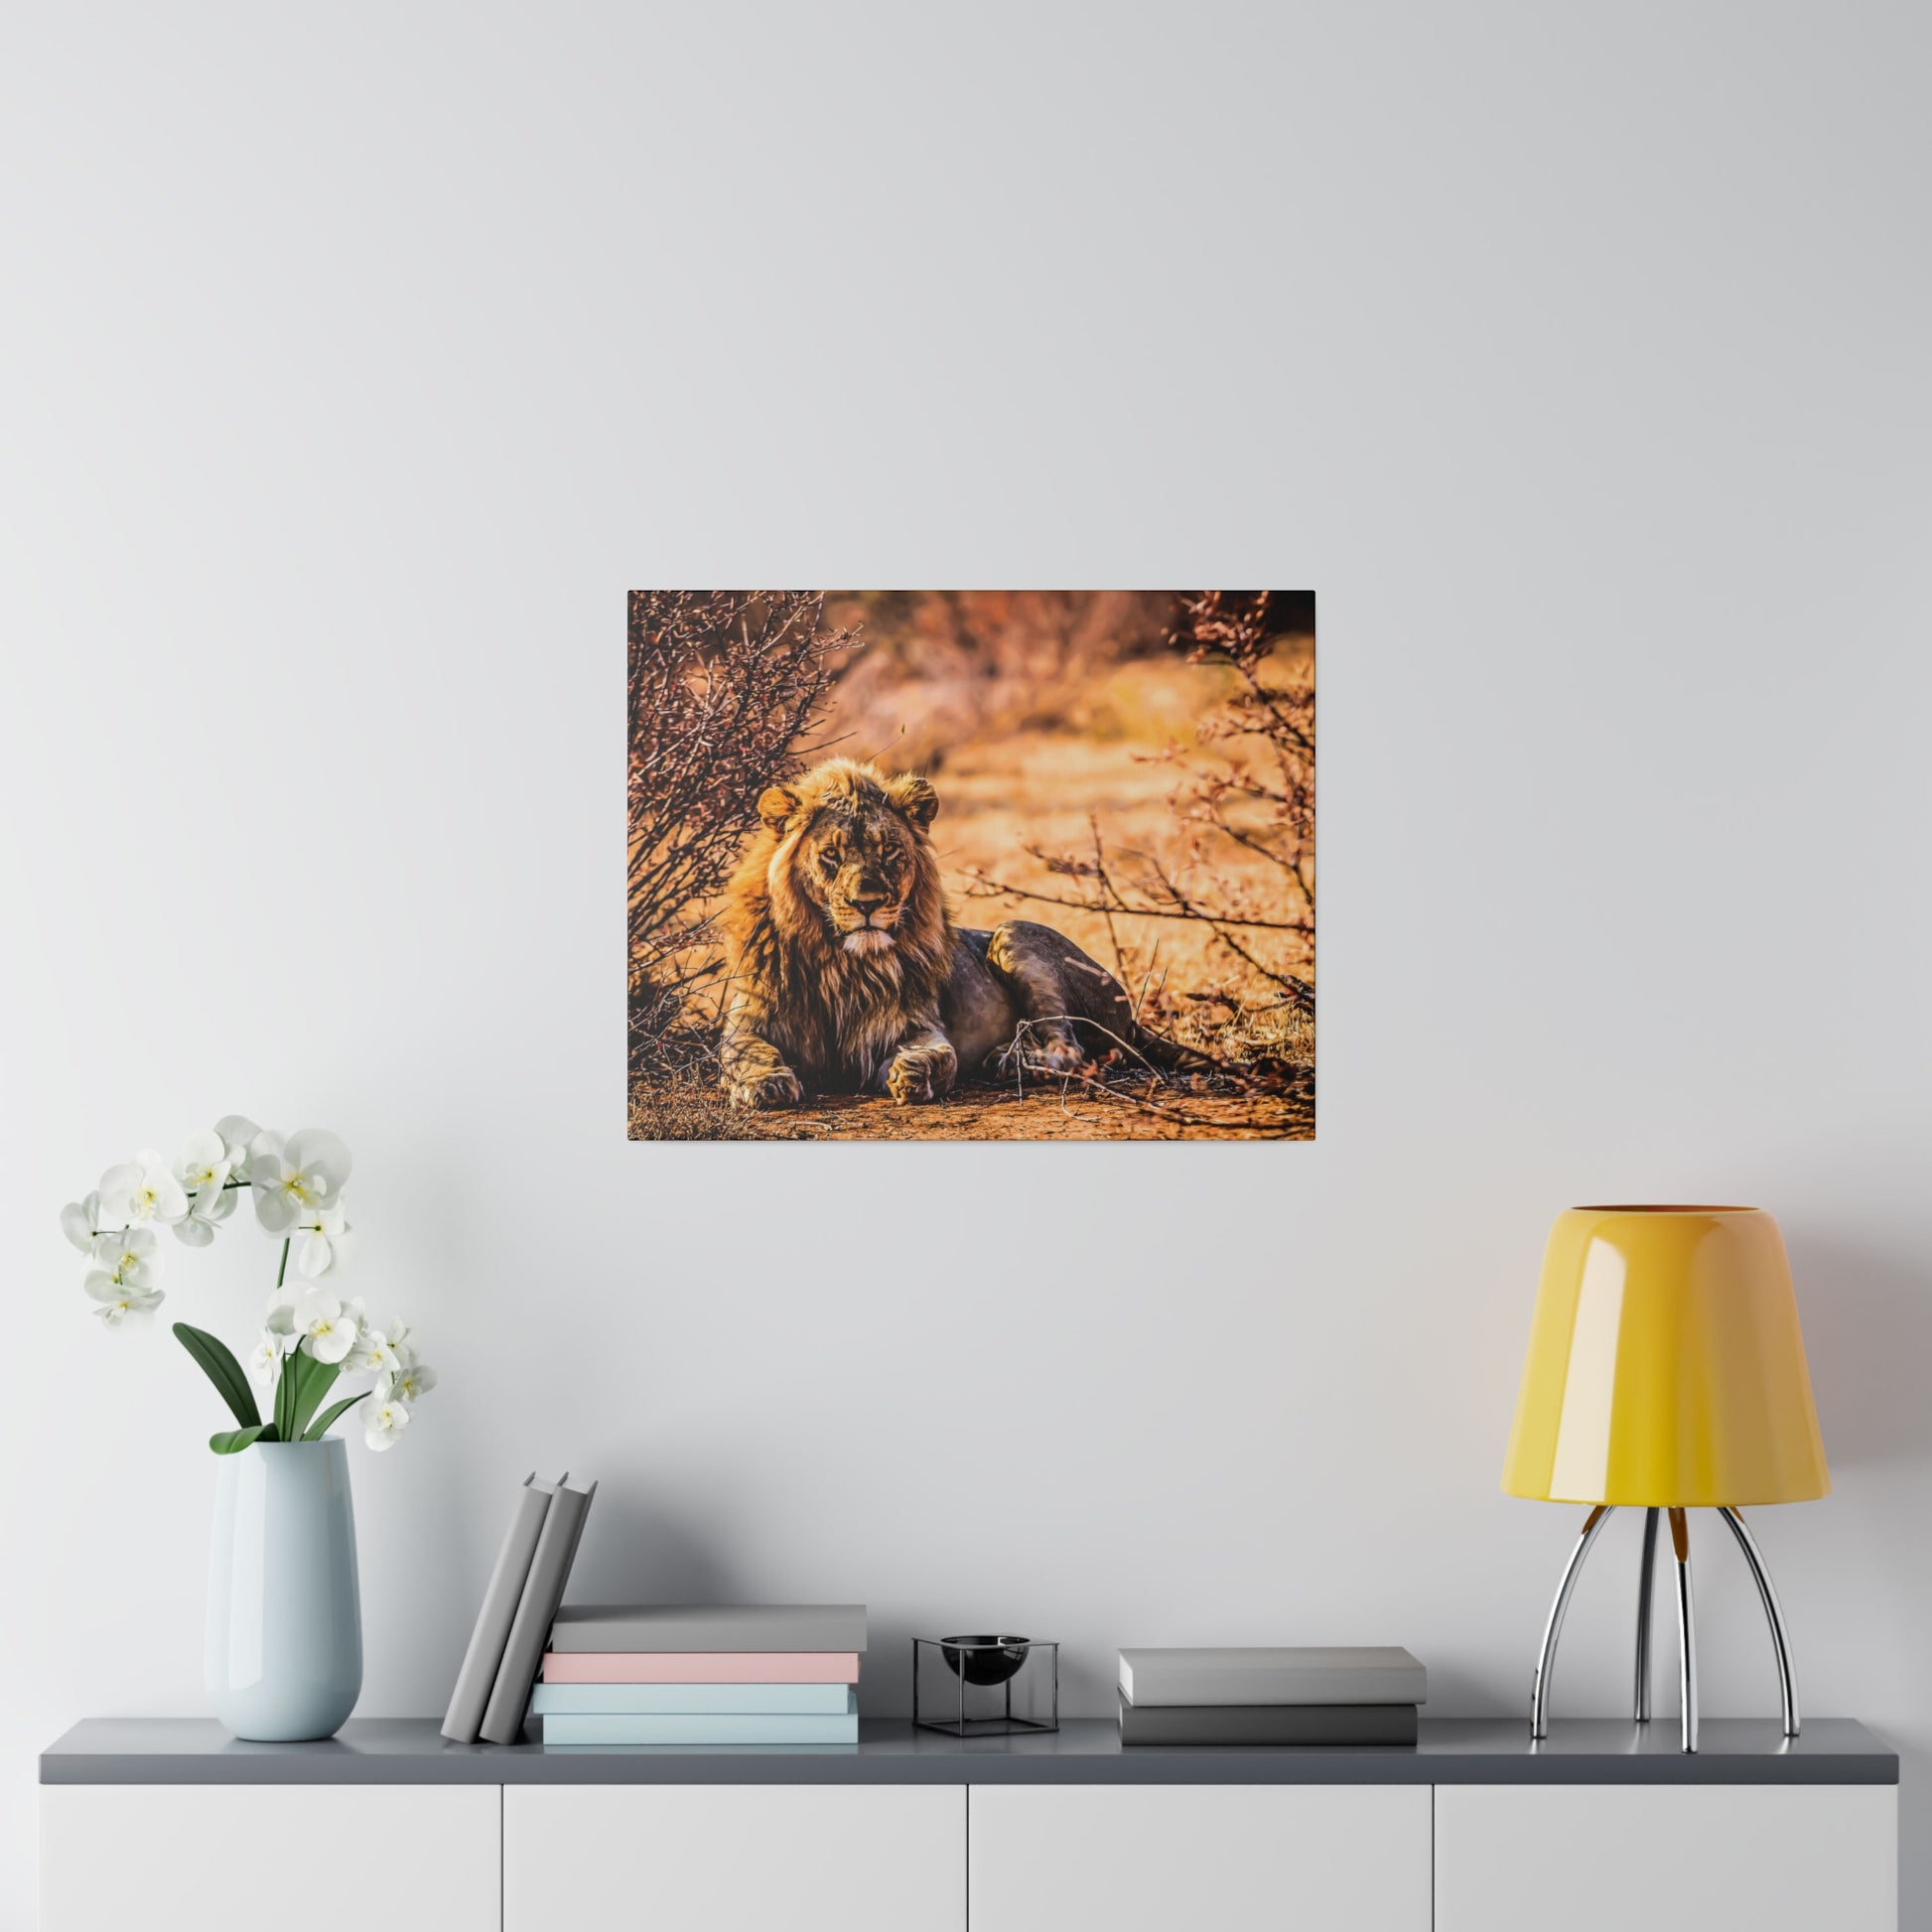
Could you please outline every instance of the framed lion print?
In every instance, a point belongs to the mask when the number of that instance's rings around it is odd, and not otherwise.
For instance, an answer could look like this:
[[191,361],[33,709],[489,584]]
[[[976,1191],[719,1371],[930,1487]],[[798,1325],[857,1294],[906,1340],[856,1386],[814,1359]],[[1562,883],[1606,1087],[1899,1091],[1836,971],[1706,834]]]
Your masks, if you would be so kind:
[[925,1140],[1312,1139],[1315,1125],[1314,596],[1307,591],[632,591],[628,608],[627,1129],[632,1139]]

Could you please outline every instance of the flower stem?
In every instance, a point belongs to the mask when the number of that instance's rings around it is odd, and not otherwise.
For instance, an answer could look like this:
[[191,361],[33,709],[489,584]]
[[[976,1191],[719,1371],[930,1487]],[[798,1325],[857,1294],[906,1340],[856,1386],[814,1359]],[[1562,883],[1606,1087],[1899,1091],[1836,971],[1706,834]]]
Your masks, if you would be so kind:
[[278,1269],[276,1288],[280,1290],[284,1284],[287,1264],[290,1250],[291,1240],[285,1239]]

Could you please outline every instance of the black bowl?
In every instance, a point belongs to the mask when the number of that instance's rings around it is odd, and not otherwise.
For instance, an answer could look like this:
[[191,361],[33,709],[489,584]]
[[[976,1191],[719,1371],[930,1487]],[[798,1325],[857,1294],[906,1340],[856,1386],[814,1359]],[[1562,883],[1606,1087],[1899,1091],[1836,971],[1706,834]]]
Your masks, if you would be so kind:
[[1006,1683],[1019,1673],[1026,1660],[1031,1639],[1008,1635],[957,1635],[940,1640],[942,1655],[949,1668],[971,1686],[992,1687]]

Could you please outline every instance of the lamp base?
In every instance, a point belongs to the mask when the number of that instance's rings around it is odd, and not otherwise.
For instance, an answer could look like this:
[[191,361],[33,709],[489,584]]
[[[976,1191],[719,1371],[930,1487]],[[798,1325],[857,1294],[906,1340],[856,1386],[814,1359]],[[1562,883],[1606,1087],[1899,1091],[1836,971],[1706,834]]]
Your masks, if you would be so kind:
[[[1699,1716],[1694,1604],[1687,1511],[1674,1507],[1667,1510],[1676,1565],[1682,1751],[1692,1753],[1698,1750]],[[1770,1575],[1738,1508],[1724,1506],[1718,1511],[1739,1546],[1757,1587],[1770,1630],[1779,1684],[1784,1735],[1799,1735],[1800,1716],[1788,1634]],[[1532,1739],[1547,1737],[1550,1676],[1568,1605],[1586,1557],[1615,1505],[1597,1505],[1589,1512],[1564,1570],[1543,1636],[1533,1677],[1531,1725]],[[1645,1509],[1636,1626],[1634,1721],[1642,1725],[1651,1719],[1650,1615],[1660,1507]]]

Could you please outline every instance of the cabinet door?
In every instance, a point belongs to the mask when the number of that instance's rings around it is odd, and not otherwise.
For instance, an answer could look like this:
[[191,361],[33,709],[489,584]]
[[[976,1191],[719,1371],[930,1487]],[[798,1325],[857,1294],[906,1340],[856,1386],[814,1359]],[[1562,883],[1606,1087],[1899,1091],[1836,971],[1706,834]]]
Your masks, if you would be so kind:
[[1439,1786],[1436,1823],[1437,1932],[1714,1932],[1714,1928],[1748,1927],[1753,1932],[1897,1932],[1896,1786],[1732,1786],[1626,1787]]
[[965,1932],[965,1793],[959,1786],[509,1786],[504,1790],[503,1932]]
[[41,1788],[41,1932],[195,1932],[262,1926],[277,1932],[342,1932],[360,1923],[437,1928],[437,1932],[499,1932],[499,1786],[459,1787],[156,1785]]
[[1084,1925],[1129,1932],[1431,1932],[1431,1792],[1428,1786],[973,1786],[969,1812],[972,1932],[1061,1932]]

